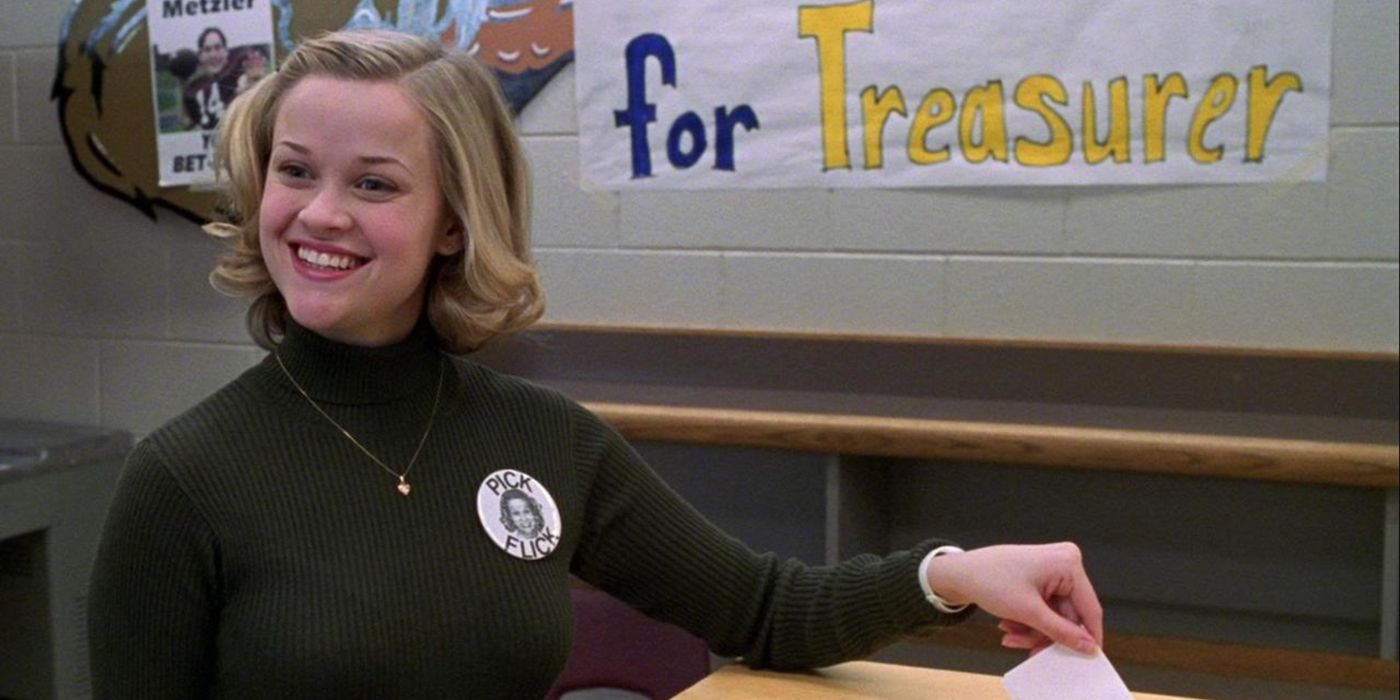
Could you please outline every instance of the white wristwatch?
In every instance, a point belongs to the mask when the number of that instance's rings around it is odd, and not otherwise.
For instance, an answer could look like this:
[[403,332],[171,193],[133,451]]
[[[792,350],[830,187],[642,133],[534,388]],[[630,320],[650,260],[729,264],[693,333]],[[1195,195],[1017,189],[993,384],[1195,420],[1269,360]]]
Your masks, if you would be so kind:
[[928,553],[921,562],[919,569],[919,582],[927,600],[940,612],[946,614],[956,614],[966,609],[972,603],[965,603],[958,605],[950,604],[934,592],[929,581],[928,573],[929,567],[933,559],[944,554],[961,553],[965,551],[957,546],[945,545],[936,548]]

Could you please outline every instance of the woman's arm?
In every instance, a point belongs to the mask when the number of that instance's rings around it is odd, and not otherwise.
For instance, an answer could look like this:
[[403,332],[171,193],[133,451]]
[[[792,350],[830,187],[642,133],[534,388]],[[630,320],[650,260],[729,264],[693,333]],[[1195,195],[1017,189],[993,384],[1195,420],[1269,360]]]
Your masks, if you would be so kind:
[[759,555],[719,530],[669,489],[619,436],[580,408],[575,415],[575,439],[586,504],[582,538],[571,566],[576,574],[651,616],[677,624],[704,639],[715,652],[758,667],[803,668],[823,666],[863,656],[925,626],[954,623],[970,614],[944,615],[925,599],[917,574],[924,553],[943,543],[931,541],[886,557],[863,555],[833,566],[808,566],[795,560],[781,561],[771,554]]
[[209,527],[164,466],[153,446],[144,441],[129,457],[108,514],[94,567],[89,596],[89,630],[94,698],[190,698],[206,696],[212,675],[214,630],[217,622],[217,546]]

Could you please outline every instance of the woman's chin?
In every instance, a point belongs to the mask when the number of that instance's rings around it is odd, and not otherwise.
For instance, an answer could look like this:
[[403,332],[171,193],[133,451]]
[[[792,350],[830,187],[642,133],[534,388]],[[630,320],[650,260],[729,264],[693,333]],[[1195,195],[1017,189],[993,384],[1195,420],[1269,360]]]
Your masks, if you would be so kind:
[[337,330],[343,323],[342,314],[336,309],[316,304],[298,304],[294,302],[288,305],[289,314],[296,323],[302,327],[328,337],[338,336]]

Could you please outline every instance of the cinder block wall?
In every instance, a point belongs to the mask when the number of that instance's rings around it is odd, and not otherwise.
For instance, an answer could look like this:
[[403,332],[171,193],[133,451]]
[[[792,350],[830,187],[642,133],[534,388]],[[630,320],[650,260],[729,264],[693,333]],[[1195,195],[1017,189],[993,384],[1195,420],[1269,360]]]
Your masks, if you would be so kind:
[[[1337,0],[1333,34],[1332,150],[1328,183],[1233,187],[969,189],[946,191],[782,191],[596,194],[578,189],[572,70],[565,70],[521,117],[537,185],[535,242],[551,305],[546,319],[553,322],[882,333],[961,337],[1045,339],[1395,352],[1397,348],[1398,208],[1397,4],[1386,0]],[[205,281],[217,247],[189,223],[168,214],[155,223],[83,183],[69,163],[48,94],[66,0],[0,0],[0,416],[91,423],[146,433],[261,357],[242,331],[242,304],[217,296]]]

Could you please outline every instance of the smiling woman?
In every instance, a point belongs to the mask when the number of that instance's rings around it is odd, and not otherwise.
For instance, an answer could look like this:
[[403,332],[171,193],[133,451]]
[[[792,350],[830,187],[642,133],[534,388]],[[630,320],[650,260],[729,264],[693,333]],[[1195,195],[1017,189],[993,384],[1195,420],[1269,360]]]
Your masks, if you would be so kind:
[[964,620],[974,603],[1007,620],[1003,643],[1032,650],[1056,641],[1090,649],[1102,640],[1102,612],[1073,544],[962,550],[935,538],[883,557],[865,555],[822,568],[754,552],[707,521],[663,483],[618,434],[582,406],[559,394],[453,356],[535,320],[543,307],[527,237],[528,179],[510,114],[490,77],[469,56],[416,37],[368,32],[332,34],[304,42],[281,69],[235,100],[219,134],[218,161],[227,172],[235,219],[210,227],[232,244],[212,278],[221,288],[253,298],[249,326],[269,357],[139,443],[127,463],[110,511],[93,574],[89,614],[95,694],[100,697],[472,697],[542,697],[565,663],[571,628],[569,578],[576,575],[642,611],[701,636],[715,652],[757,666],[804,668],[855,658],[925,627]]

